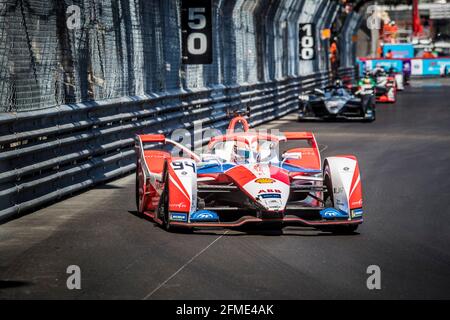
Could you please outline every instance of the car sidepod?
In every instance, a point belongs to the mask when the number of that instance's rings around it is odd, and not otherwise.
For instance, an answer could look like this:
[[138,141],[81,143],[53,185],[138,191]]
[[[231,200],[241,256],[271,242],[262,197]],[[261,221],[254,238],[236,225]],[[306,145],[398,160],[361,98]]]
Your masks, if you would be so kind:
[[189,215],[193,213],[197,210],[197,183],[196,162],[190,159],[184,158],[182,159],[176,159],[170,162],[168,169],[168,201],[169,221],[184,222],[189,222]]

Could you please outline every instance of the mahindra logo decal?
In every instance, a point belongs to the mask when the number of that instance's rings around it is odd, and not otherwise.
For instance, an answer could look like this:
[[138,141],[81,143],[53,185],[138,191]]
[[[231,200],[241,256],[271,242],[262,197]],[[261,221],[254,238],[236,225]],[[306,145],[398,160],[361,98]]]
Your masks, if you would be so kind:
[[177,204],[170,204],[171,209],[172,208],[174,207],[179,209],[183,209],[187,207],[187,205],[183,202],[181,202]]

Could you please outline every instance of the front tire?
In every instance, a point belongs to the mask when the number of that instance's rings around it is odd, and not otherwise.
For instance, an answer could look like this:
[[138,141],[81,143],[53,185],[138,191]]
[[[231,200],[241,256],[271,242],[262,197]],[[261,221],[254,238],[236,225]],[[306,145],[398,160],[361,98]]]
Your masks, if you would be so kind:
[[164,167],[163,171],[165,176],[164,177],[164,188],[159,201],[158,208],[158,216],[162,223],[161,225],[165,230],[170,231],[171,227],[169,219],[168,198],[168,191],[169,193],[168,185],[169,181],[168,176],[168,172],[167,170],[168,166],[167,161],[164,165]]
[[140,211],[140,206],[141,202],[140,195],[140,187],[141,189],[139,178],[139,173],[138,175],[139,170],[138,163],[136,167],[135,190],[135,196],[136,210],[137,216],[142,217],[144,217],[144,215],[142,211]]
[[[344,224],[340,225],[329,225],[320,227],[320,230],[326,232],[330,232],[334,234],[342,234],[340,235],[349,234],[353,234],[357,229],[359,225],[357,224]],[[333,188],[331,179],[328,175],[324,173],[325,178],[324,181],[327,191],[324,195],[325,206],[328,207],[334,208]],[[327,168],[325,164],[325,173]]]

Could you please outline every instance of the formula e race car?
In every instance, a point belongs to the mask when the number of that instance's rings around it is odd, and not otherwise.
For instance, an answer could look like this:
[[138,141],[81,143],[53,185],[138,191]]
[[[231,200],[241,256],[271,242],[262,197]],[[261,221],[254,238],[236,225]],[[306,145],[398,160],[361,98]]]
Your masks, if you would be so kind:
[[397,91],[403,91],[405,88],[405,80],[404,73],[402,72],[397,71],[395,68],[391,67],[389,70],[389,74],[388,72],[389,77],[393,77],[395,80]]
[[395,103],[397,95],[397,86],[395,77],[387,74],[383,67],[375,69],[373,74],[376,84],[375,92],[376,96],[376,102],[388,102]]
[[[232,228],[251,224],[262,225],[271,228],[281,228],[287,225],[300,225],[313,227],[332,232],[352,233],[363,222],[362,195],[360,173],[357,158],[351,155],[339,155],[326,158],[322,164],[317,142],[312,132],[289,132],[273,135],[250,130],[246,118],[236,117],[231,122],[226,134],[211,138],[205,154],[196,154],[184,146],[160,134],[139,135],[136,139],[137,159],[136,184],[136,202],[138,214],[147,216],[168,230],[219,227]],[[239,123],[243,125],[244,131],[236,132],[234,127]],[[290,145],[280,157],[278,151],[280,147]],[[185,155],[179,157],[180,151]]]
[[299,96],[299,105],[298,120],[329,120],[340,119],[351,120],[374,121],[376,117],[375,110],[375,98],[372,90],[371,94],[367,91],[359,90],[353,94],[343,87],[339,85],[326,87],[324,90],[316,89],[312,93]]

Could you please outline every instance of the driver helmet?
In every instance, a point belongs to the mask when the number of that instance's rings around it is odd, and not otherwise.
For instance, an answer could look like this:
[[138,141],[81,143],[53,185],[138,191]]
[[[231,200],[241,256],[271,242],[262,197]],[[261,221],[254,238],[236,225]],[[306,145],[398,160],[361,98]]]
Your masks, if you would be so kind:
[[236,142],[233,147],[232,154],[232,159],[234,162],[239,164],[243,163],[247,163],[250,157],[250,149],[248,145],[242,142]]
[[335,82],[335,86],[338,87],[342,87],[343,85],[342,81],[339,79],[338,78]]
[[363,84],[371,84],[371,80],[367,78],[365,78],[363,82],[365,83]]

